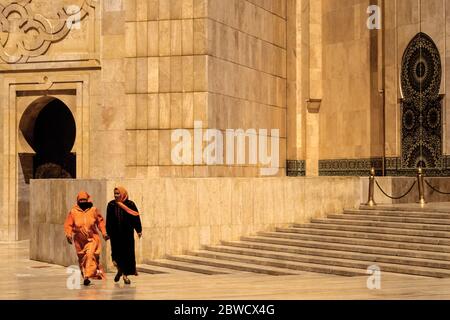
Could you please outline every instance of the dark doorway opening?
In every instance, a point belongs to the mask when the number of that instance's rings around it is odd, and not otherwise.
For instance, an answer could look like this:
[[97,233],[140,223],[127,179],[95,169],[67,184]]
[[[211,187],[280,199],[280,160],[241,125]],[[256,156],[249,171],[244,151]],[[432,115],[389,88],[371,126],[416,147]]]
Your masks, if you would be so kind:
[[39,179],[76,178],[76,155],[71,152],[76,138],[76,127],[75,120],[70,110],[61,100],[51,97],[43,97],[29,107],[23,115],[20,125],[20,129],[28,143],[36,153],[33,156],[33,171],[32,178]]
[[18,236],[19,240],[29,239],[30,226],[29,215],[29,187],[30,179],[72,179],[76,178],[76,154],[71,152],[75,142],[76,136],[76,125],[75,120],[70,110],[65,103],[55,97],[45,96],[34,101],[25,111],[19,123],[19,129],[27,143],[35,153],[19,153],[18,158],[18,228]]

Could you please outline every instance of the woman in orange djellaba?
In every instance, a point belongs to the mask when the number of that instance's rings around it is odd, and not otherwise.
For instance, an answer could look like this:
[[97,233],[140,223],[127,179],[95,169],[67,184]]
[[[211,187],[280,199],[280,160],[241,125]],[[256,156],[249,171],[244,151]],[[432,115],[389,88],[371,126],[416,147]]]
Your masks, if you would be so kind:
[[84,279],[84,285],[87,286],[91,283],[90,279],[105,279],[105,274],[100,264],[101,242],[98,229],[102,234],[106,242],[109,238],[106,232],[106,226],[103,218],[98,209],[94,207],[89,194],[83,191],[78,194],[77,200],[77,204],[72,208],[67,217],[64,226],[66,237],[69,244],[75,244],[75,249],[78,257],[80,269]]

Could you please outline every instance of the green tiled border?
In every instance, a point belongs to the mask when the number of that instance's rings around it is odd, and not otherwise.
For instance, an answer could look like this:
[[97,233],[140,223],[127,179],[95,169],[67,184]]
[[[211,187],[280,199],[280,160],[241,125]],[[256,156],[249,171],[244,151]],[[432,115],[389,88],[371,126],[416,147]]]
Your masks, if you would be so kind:
[[[417,176],[417,169],[411,169],[401,168],[401,157],[388,157],[384,159],[384,175],[383,172],[383,158],[353,159],[319,160],[319,176],[369,176],[371,168],[374,167],[377,176]],[[450,156],[443,156],[442,161],[442,168],[424,169],[425,176],[436,177],[450,177]]]
[[383,166],[383,158],[370,158],[368,159],[349,159],[327,160],[319,160],[319,176],[368,176],[372,167],[374,167],[377,175],[381,175]]
[[287,176],[297,177],[300,176],[305,176],[306,174],[306,162],[303,160],[287,160],[287,166],[286,164],[287,172]]

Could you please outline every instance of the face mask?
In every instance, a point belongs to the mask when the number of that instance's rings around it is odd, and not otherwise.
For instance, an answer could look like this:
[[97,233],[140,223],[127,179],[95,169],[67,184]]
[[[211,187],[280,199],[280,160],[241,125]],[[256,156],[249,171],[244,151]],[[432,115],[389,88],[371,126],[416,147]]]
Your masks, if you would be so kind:
[[92,208],[93,204],[90,202],[79,202],[78,205],[83,211],[87,211],[85,210]]

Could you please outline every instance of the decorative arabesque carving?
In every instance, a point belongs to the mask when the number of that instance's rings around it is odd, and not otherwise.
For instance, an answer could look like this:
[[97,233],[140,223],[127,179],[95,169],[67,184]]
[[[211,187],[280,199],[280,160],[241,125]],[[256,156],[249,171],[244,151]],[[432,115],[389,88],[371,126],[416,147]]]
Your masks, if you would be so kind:
[[61,8],[57,14],[59,19],[51,21],[41,14],[32,12],[28,5],[33,1],[31,0],[24,0],[20,1],[13,1],[5,6],[0,3],[0,58],[7,63],[26,63],[32,57],[37,57],[45,54],[53,43],[60,41],[66,37],[72,29],[75,26],[84,19],[92,12],[95,7],[95,0],[84,0],[81,6],[72,5],[65,8]]
[[442,69],[439,51],[431,38],[423,33],[419,33],[412,40],[408,46],[403,57],[401,76],[401,85],[403,94],[402,107],[402,155],[401,164],[402,168],[438,168],[442,167],[442,109],[441,98],[439,94],[440,89]]

